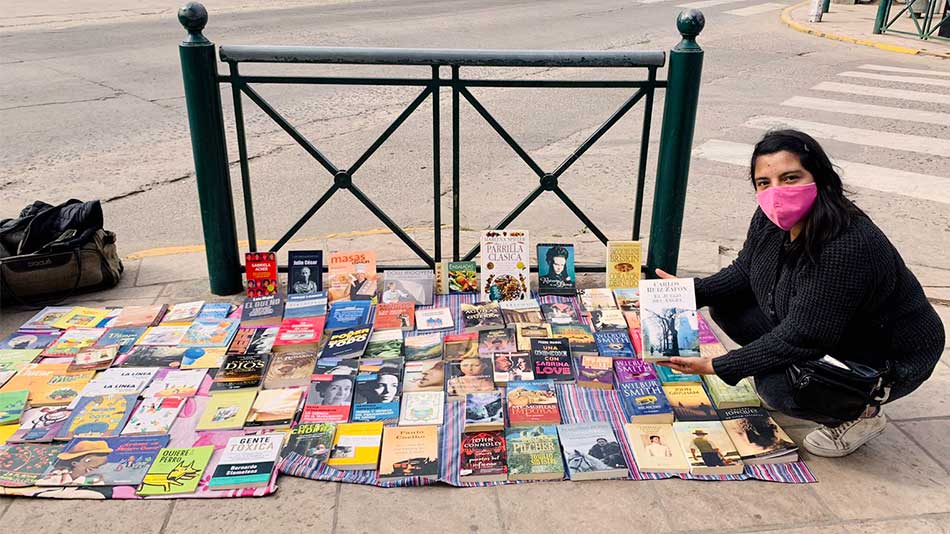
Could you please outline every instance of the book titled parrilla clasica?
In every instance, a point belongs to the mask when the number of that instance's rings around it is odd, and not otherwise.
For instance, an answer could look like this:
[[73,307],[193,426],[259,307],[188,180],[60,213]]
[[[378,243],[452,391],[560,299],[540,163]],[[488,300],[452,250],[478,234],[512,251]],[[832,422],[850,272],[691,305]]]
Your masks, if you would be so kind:
[[496,230],[482,231],[480,242],[481,278],[480,285],[481,289],[480,301],[497,301],[518,300],[530,298],[530,276],[529,269],[530,265],[528,231]]

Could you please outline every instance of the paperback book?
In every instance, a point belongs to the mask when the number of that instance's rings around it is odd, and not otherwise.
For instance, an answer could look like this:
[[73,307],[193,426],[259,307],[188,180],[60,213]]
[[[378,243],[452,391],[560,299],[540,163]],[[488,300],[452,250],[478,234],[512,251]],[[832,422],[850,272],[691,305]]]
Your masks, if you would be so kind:
[[173,397],[184,398],[197,395],[200,388],[207,374],[207,369],[195,369],[185,370],[165,368],[158,370],[151,382],[141,395],[146,398],[158,398]]
[[502,430],[504,427],[504,406],[502,393],[496,389],[489,392],[469,393],[465,395],[465,412],[464,433]]
[[537,249],[539,286],[538,295],[556,295],[569,296],[577,294],[576,279],[574,267],[575,261],[573,244],[538,244]]
[[135,345],[150,346],[177,346],[181,342],[189,328],[188,325],[162,325],[154,327],[149,327]]
[[110,368],[96,375],[81,391],[80,397],[92,397],[102,395],[121,395],[134,394],[138,396],[151,382],[159,369],[152,367],[123,367],[121,368]]
[[494,230],[482,231],[480,239],[480,249],[481,271],[480,286],[481,290],[479,301],[501,301],[518,300],[530,298],[530,267],[528,231]]
[[362,423],[344,423],[337,426],[330,455],[326,463],[331,467],[342,470],[376,470],[379,458],[383,426],[383,422],[364,422]]
[[580,320],[578,316],[575,308],[572,304],[565,302],[555,302],[551,303],[542,303],[540,304],[544,320],[551,325],[561,325],[580,324]]
[[673,356],[690,357],[699,356],[699,335],[693,279],[674,279],[644,280],[641,286],[641,321],[643,348],[643,358],[650,361],[664,361]]
[[599,354],[602,356],[613,358],[635,358],[636,354],[631,343],[629,336],[625,330],[602,330],[594,333],[594,338]]
[[288,252],[288,296],[292,294],[312,294],[323,290],[323,252],[319,250],[296,250]]
[[35,484],[41,486],[137,486],[141,484],[148,470],[160,451],[168,444],[169,436],[130,436],[89,439],[85,438],[72,439],[56,457],[56,460]]
[[614,369],[618,382],[632,382],[644,380],[657,380],[658,378],[653,364],[636,358],[615,358],[613,361]]
[[531,358],[534,365],[533,373],[536,379],[552,379],[557,382],[574,382],[576,377],[574,372],[571,352],[568,340],[563,338],[534,338],[530,340],[531,346]]
[[639,286],[641,270],[641,245],[639,241],[608,241],[607,245],[606,266],[606,284],[608,288],[635,288]]
[[107,330],[103,328],[72,328],[67,330],[57,339],[43,351],[42,356],[46,358],[69,357],[73,357],[83,349],[92,347]]
[[199,319],[192,323],[181,340],[178,344],[183,347],[210,348],[227,348],[241,323],[236,319],[225,319],[215,320]]
[[33,486],[37,480],[43,475],[56,460],[58,456],[66,445],[28,444],[15,444],[0,448],[0,487],[15,488]]
[[552,337],[567,339],[573,355],[580,355],[584,354],[597,355],[598,351],[593,333],[588,325],[578,324],[552,324]]
[[403,393],[399,419],[399,426],[434,425],[442,425],[444,421],[444,414],[445,396],[443,391],[412,391]]
[[415,302],[396,302],[386,303],[384,302],[377,305],[375,313],[373,326],[376,331],[392,329],[402,331],[411,331],[415,329]]
[[408,335],[404,338],[403,351],[406,361],[425,360],[436,358],[442,358],[442,335],[439,333],[430,333],[432,334]]
[[0,342],[0,350],[38,350],[41,352],[55,342],[61,335],[61,331],[29,331],[21,330],[9,335]]
[[227,354],[243,354],[247,353],[253,339],[258,330],[257,328],[247,327],[240,327],[237,331],[226,351]]
[[526,299],[519,300],[503,301],[499,304],[504,322],[510,327],[515,324],[521,323],[534,324],[542,324],[544,320],[540,305],[536,299]]
[[626,421],[632,423],[672,423],[674,419],[673,411],[661,385],[657,380],[640,380],[627,382],[618,382],[616,386],[621,405],[626,417]]
[[463,434],[461,440],[459,469],[460,481],[464,483],[492,482],[505,481],[508,475],[507,454],[505,435],[504,431],[491,431]]
[[6,425],[19,424],[26,408],[29,395],[29,390],[17,390],[13,391],[0,392],[0,426]]
[[278,294],[274,294],[255,297],[247,297],[242,304],[240,326],[249,328],[253,328],[273,326],[279,326],[284,316],[284,302],[282,297]]
[[684,422],[677,422],[672,424],[680,445],[684,452],[690,467],[690,473],[696,475],[714,475],[741,474],[744,470],[744,466],[739,454],[720,421]]
[[608,390],[613,389],[614,376],[613,367],[613,360],[608,357],[584,355],[575,357],[575,363],[577,374],[577,384],[582,387]]
[[245,256],[246,293],[248,297],[256,297],[275,294],[278,292],[278,280],[276,254],[272,252],[247,252]]
[[273,354],[263,379],[263,389],[277,389],[293,387],[306,387],[310,384],[312,372],[317,360],[317,355],[312,352],[279,352]]
[[353,301],[362,300],[372,301],[376,298],[378,277],[376,271],[376,256],[374,251],[356,251],[354,252],[331,253],[328,258],[329,262],[327,284],[329,303],[341,300],[349,300]]
[[143,367],[176,368],[181,367],[184,355],[189,349],[182,347],[178,347],[147,345],[138,345],[133,347],[129,352],[122,356],[118,356],[112,367],[124,368],[125,367]]
[[478,293],[478,284],[477,263],[472,261],[447,262],[447,294],[454,294]]
[[180,303],[171,305],[161,320],[161,324],[168,325],[187,325],[196,320],[206,301],[191,301],[193,302]]
[[383,368],[376,372],[361,372],[357,375],[355,384],[356,390],[351,420],[355,422],[362,422],[377,421],[389,423],[398,423],[399,414],[401,386],[400,381],[401,370]]
[[379,469],[379,479],[384,480],[397,480],[413,477],[434,481],[439,479],[439,430],[437,426],[430,425],[406,427],[387,427],[383,429],[383,433]]
[[53,323],[57,322],[63,315],[74,308],[70,306],[47,306],[33,316],[22,325],[18,330],[27,331],[37,330],[40,331],[47,331],[54,328]]
[[669,367],[661,365],[655,365],[654,368],[659,379],[662,383],[691,382],[700,382],[704,379],[699,375],[684,373],[675,370]]
[[540,425],[526,428],[509,428],[506,433],[508,453],[509,480],[560,480],[564,478],[564,468],[556,425]]
[[627,423],[624,428],[639,471],[646,473],[689,473],[689,465],[671,424],[639,424]]
[[250,427],[289,428],[297,413],[304,390],[300,388],[284,388],[282,389],[274,389],[262,390],[258,393],[245,422],[245,426]]
[[86,371],[90,370],[97,371],[107,369],[113,362],[118,354],[118,345],[110,345],[110,346],[86,348],[82,350],[75,356],[67,369],[68,372]]
[[563,424],[557,426],[558,435],[570,480],[585,480],[619,478],[627,477],[629,473],[627,464],[615,434],[609,423],[603,422]]
[[284,351],[316,351],[318,347],[324,328],[325,317],[311,317],[307,318],[287,319],[283,320],[273,340],[271,350],[275,352]]
[[534,338],[551,338],[552,334],[551,326],[548,324],[538,324],[516,323],[514,329],[516,333],[516,346],[519,351],[531,351],[531,340]]
[[435,308],[421,308],[415,310],[416,327],[418,332],[425,332],[449,330],[453,329],[455,325],[451,311],[448,307],[437,307]]
[[479,332],[479,343],[478,348],[479,354],[484,356],[491,355],[498,353],[504,353],[517,352],[516,337],[514,331],[507,329],[498,329],[494,330],[487,330]]
[[210,391],[223,391],[243,389],[257,390],[260,385],[269,360],[269,355],[265,354],[229,354],[216,374]]
[[165,448],[161,449],[145,475],[137,494],[142,496],[157,495],[186,494],[195,492],[214,451],[213,445],[199,447],[187,448]]
[[532,381],[510,381],[507,386],[506,393],[508,416],[508,423],[510,427],[520,427],[553,424],[559,424],[561,419],[557,401],[557,395],[553,380],[536,379]]
[[118,328],[111,327],[106,329],[105,333],[98,339],[94,346],[96,348],[100,348],[115,345],[119,354],[124,354],[128,352],[147,330],[147,327],[140,327]]
[[233,489],[263,487],[268,485],[274,474],[286,433],[272,433],[272,434],[235,436],[229,439],[207,485],[209,489]]
[[310,293],[300,293],[288,295],[284,306],[284,318],[297,318],[320,317],[327,315],[328,301],[326,292],[321,291]]
[[613,309],[617,308],[613,293],[609,288],[590,288],[578,290],[578,294],[583,311],[588,314],[594,310]]
[[719,416],[701,383],[669,383],[662,386],[678,421],[703,421],[718,420]]
[[30,407],[67,405],[79,397],[79,393],[91,381],[95,373],[91,371],[67,372],[69,363],[43,363],[39,364],[29,364],[22,369],[1,388],[0,392],[7,392],[21,390],[29,390],[29,403]]
[[493,378],[496,385],[500,386],[504,386],[512,381],[527,381],[535,379],[531,357],[528,352],[517,352],[515,353],[496,353],[492,359],[493,365]]
[[635,287],[630,288],[617,288],[613,289],[615,300],[618,307],[625,312],[632,311],[639,312],[640,303],[639,288]]
[[103,395],[80,398],[73,408],[69,418],[56,436],[56,440],[69,440],[75,437],[83,437],[98,438],[118,436],[128,420],[136,404],[138,396],[134,394],[127,395]]
[[402,302],[411,302],[420,306],[431,306],[433,302],[434,274],[433,270],[392,270],[384,272],[384,281],[381,298],[381,302],[385,303]]
[[246,390],[220,391],[212,393],[196,427],[197,431],[210,430],[229,430],[242,428],[257,394],[257,390],[251,389]]
[[372,303],[368,301],[343,301],[331,303],[326,321],[325,331],[329,333],[337,330],[365,325],[370,323],[370,315],[372,307]]
[[444,378],[445,368],[445,362],[437,358],[426,360],[409,361],[405,363],[403,386],[404,392],[443,392],[445,380]]
[[344,328],[336,331],[330,335],[320,357],[327,358],[339,358],[343,359],[358,358],[363,355],[369,340],[373,328],[367,325]]
[[301,423],[341,423],[348,422],[352,404],[355,376],[348,374],[317,374],[312,376],[312,381],[308,387],[307,397],[300,419]]
[[156,397],[143,399],[132,414],[127,424],[121,432],[122,436],[135,435],[157,435],[168,434],[172,425],[175,421],[185,403],[185,399],[180,397]]
[[754,387],[747,378],[740,380],[735,386],[731,386],[715,375],[704,375],[701,379],[705,382],[709,395],[718,409],[730,408],[753,407],[757,407],[761,406],[761,401]]
[[337,424],[329,423],[300,423],[292,429],[287,444],[280,455],[286,459],[291,452],[322,463],[326,461],[329,456]]
[[464,329],[465,332],[478,332],[486,330],[503,329],[505,324],[499,304],[493,301],[488,302],[472,303],[462,303],[460,306]]
[[7,439],[7,444],[28,443],[51,443],[69,417],[71,409],[66,406],[47,406],[30,408],[25,411],[20,419],[20,424],[16,431]]
[[82,307],[75,307],[67,311],[56,320],[51,323],[52,327],[62,330],[95,328],[104,319],[110,314],[110,310],[106,309]]
[[364,357],[373,359],[402,358],[403,342],[403,332],[400,330],[378,330],[374,328],[363,354]]
[[724,427],[736,449],[745,464],[749,465],[783,463],[798,461],[797,447],[793,440],[786,434],[772,418],[766,409],[759,407],[722,408],[719,413]]
[[443,340],[443,359],[447,361],[460,361],[466,358],[479,357],[478,346],[478,335],[475,331],[470,333],[452,334],[447,334]]
[[110,328],[143,327],[158,325],[167,310],[167,305],[156,305],[152,306],[132,306],[124,307],[114,319],[110,323]]
[[622,312],[619,309],[614,308],[606,309],[594,310],[590,312],[591,323],[595,331],[619,330],[624,332],[628,328],[626,320]]
[[491,359],[487,358],[467,358],[457,362],[446,362],[445,369],[446,385],[445,390],[447,395],[450,399],[463,400],[468,393],[490,392],[494,390],[494,384]]

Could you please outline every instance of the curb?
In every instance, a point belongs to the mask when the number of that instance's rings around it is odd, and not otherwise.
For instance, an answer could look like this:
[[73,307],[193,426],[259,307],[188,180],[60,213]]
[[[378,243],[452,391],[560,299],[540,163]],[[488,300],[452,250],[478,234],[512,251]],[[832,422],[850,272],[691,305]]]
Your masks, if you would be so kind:
[[785,25],[794,30],[803,33],[809,34],[828,39],[871,47],[886,51],[910,55],[924,55],[941,58],[949,58],[946,54],[930,52],[924,49],[913,48],[889,44],[837,34],[821,31],[795,21],[791,16],[791,12],[799,8],[811,4],[809,0],[788,7],[783,10],[781,14],[781,20]]

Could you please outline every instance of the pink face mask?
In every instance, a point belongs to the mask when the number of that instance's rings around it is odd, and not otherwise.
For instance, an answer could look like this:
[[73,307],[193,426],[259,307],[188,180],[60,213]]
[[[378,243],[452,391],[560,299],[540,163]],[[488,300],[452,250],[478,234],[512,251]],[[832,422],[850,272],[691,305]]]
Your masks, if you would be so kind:
[[757,193],[757,202],[769,220],[787,232],[806,216],[810,211],[817,197],[817,186],[814,182],[808,184],[771,187]]

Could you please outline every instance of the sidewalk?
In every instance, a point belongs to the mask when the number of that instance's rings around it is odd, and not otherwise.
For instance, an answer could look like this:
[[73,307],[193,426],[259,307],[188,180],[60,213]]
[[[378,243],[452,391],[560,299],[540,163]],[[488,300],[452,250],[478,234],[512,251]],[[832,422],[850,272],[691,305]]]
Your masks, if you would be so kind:
[[[945,440],[950,433],[950,350],[929,381],[915,395],[887,407],[891,422],[886,433],[850,457],[832,460],[803,456],[819,480],[818,484],[794,485],[752,481],[738,482],[643,481],[551,482],[489,488],[464,489],[444,487],[389,489],[281,477],[277,495],[258,499],[186,500],[138,502],[114,501],[100,503],[0,497],[0,520],[5,532],[74,532],[219,534],[240,524],[242,530],[269,532],[405,532],[421,533],[590,532],[779,532],[783,533],[884,532],[950,533],[950,467]],[[100,306],[182,302],[195,299],[226,300],[209,294],[204,254],[199,250],[175,254],[137,254],[126,260],[126,272],[118,288],[73,299],[74,304]],[[332,250],[345,246],[376,249],[388,259],[400,244],[388,234],[362,234],[358,236],[332,236],[293,243],[292,248],[319,246]],[[683,243],[683,273],[703,274],[702,264],[716,268],[732,260],[726,249],[712,243]],[[950,275],[945,270],[917,271],[929,292],[949,291]],[[29,310],[5,309],[0,317],[0,332],[7,334],[33,314]],[[798,442],[811,428],[807,422],[780,417],[779,421]],[[431,230],[412,233],[423,245]],[[941,316],[950,325],[950,307],[940,306]],[[463,246],[471,244],[472,235],[463,236]],[[238,303],[240,294],[225,299]],[[593,278],[584,285],[600,284]]]
[[[832,3],[828,13],[824,14],[820,23],[808,23],[808,14],[811,2],[806,1],[785,9],[782,14],[782,21],[792,29],[824,38],[872,47],[892,52],[950,59],[950,41],[936,39],[924,40],[909,36],[894,33],[877,35],[872,33],[878,5],[872,4],[845,5]],[[915,32],[912,20],[904,13],[893,28],[904,32]],[[890,10],[892,19],[905,5],[895,4]]]

